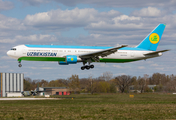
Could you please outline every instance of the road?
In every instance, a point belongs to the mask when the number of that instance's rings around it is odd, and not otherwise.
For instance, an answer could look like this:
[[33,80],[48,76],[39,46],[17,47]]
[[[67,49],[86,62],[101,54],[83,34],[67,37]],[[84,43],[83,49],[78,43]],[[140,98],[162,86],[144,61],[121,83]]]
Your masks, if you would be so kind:
[[53,99],[57,100],[60,100],[60,98],[0,98],[0,100],[55,100]]

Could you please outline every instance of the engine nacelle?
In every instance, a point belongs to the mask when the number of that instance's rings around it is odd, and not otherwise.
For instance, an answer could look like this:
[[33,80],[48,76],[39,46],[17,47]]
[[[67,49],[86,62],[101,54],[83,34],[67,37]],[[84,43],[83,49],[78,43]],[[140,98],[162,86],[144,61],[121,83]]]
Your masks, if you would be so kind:
[[77,56],[75,55],[67,55],[66,58],[66,63],[71,64],[76,64],[77,62]]
[[59,63],[58,61],[59,65],[67,65],[69,64],[63,61],[59,61]]
[[65,61],[59,61],[59,65],[65,65],[72,64],[76,64],[78,59],[77,60],[77,56],[75,55],[67,55],[65,59]]

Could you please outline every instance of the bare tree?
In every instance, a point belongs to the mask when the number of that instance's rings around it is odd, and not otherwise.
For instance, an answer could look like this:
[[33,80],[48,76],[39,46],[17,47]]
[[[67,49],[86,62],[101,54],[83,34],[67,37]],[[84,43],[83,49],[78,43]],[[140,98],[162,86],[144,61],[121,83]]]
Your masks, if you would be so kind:
[[165,86],[164,90],[168,92],[175,92],[176,90],[176,75],[175,77],[172,73],[172,75],[170,75],[170,81],[168,82],[167,83]]
[[88,78],[81,78],[80,81],[80,88],[85,92],[91,91],[90,90],[90,84],[89,86],[90,82]]
[[24,79],[24,91],[28,91],[32,90],[32,82],[31,78],[27,77],[25,78]]
[[94,83],[93,77],[92,79],[93,75],[89,75],[90,87],[91,94],[93,94],[94,90],[93,81]]
[[164,90],[168,92],[176,92],[176,81],[171,81],[169,82],[165,85],[165,86]]
[[139,87],[138,88],[140,89],[141,93],[144,92],[145,83],[145,79],[143,78],[139,78],[138,83]]
[[69,88],[75,92],[75,93],[80,91],[80,83],[78,75],[73,75],[68,79],[69,81]]
[[144,73],[144,77],[141,78],[140,76],[138,79],[138,89],[140,89],[141,93],[144,92],[144,88],[146,87],[147,83],[146,82],[148,79],[149,75],[145,74]]
[[131,76],[127,75],[129,76],[125,75],[122,75],[115,78],[116,85],[117,84],[119,88],[119,90],[122,92],[120,93],[124,93],[125,89],[129,87],[129,85],[133,82],[131,78]]
[[147,86],[147,82],[146,82],[149,78],[149,75],[148,74],[144,74],[144,77],[143,77],[145,81],[145,86],[146,84]]
[[106,81],[110,81],[112,79],[113,75],[113,73],[109,72],[104,72],[102,78]]

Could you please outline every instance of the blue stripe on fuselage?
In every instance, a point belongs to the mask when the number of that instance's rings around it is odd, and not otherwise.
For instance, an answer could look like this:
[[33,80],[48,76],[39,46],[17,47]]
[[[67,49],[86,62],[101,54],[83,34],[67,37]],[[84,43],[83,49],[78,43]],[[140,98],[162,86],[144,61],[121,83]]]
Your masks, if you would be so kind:
[[[31,48],[61,48],[76,49],[109,49],[114,47],[110,47],[98,46],[67,46],[53,45],[24,45]],[[144,51],[149,51],[145,49],[137,48],[125,47],[118,50],[129,50]]]
[[113,47],[96,46],[67,46],[53,45],[24,45],[28,47],[39,48],[63,48],[76,49],[108,49]]
[[149,50],[138,48],[125,47],[118,50],[128,50],[141,51],[149,51]]

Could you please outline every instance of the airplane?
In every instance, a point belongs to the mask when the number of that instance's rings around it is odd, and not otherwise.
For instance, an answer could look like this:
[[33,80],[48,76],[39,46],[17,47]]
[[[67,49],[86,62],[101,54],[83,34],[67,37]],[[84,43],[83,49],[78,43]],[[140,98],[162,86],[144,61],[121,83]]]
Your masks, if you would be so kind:
[[50,92],[54,90],[41,90],[41,87],[40,89],[39,84],[37,84],[37,88],[35,90],[27,91],[23,91],[20,93],[24,96],[35,96],[40,94],[38,93],[45,92]]
[[147,59],[161,56],[163,52],[170,51],[168,50],[164,50],[156,51],[157,48],[160,41],[165,28],[166,24],[160,24],[138,45],[135,47],[126,47],[129,45],[124,45],[113,47],[93,46],[70,46],[50,45],[19,45],[14,47],[10,50],[7,53],[7,55],[18,60],[19,64],[20,65],[17,66],[22,67],[21,61],[23,60],[28,61],[54,61],[58,62],[59,65],[64,65],[75,64],[80,62],[84,63],[80,70],[88,69],[86,70],[93,69],[94,67],[93,62],[115,63],[123,63],[136,61],[141,60],[145,60]]
[[20,93],[24,96],[35,96],[37,93],[33,91],[23,91]]

